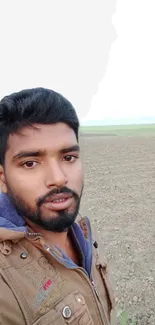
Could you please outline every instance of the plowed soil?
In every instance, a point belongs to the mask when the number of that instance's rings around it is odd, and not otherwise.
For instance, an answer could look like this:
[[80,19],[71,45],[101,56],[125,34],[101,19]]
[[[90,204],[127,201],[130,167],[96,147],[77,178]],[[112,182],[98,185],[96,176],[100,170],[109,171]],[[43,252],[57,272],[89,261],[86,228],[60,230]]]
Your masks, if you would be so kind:
[[137,137],[100,136],[86,135],[81,137],[81,155],[83,159],[85,175],[85,185],[81,208],[81,213],[87,214],[90,218],[94,227],[97,229],[97,234],[102,243],[103,254],[107,259],[111,274],[114,284],[118,308],[126,311],[129,317],[135,316],[138,325],[155,324],[155,138],[147,137]]

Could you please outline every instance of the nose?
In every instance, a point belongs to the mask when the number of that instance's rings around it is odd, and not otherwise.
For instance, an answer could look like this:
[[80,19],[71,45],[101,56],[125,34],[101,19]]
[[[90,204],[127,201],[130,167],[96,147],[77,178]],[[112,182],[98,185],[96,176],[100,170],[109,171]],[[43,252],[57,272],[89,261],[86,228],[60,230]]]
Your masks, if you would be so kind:
[[54,187],[62,187],[66,185],[68,181],[68,180],[64,172],[59,163],[55,162],[52,162],[48,168],[46,166],[45,175],[45,186],[49,189],[50,189]]

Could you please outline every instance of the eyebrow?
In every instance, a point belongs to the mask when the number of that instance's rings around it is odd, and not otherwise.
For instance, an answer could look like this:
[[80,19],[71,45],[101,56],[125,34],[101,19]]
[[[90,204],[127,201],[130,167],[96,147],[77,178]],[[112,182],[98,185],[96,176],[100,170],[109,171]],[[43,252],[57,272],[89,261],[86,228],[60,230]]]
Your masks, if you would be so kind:
[[[45,150],[36,150],[38,151],[32,150],[34,151],[22,151],[18,153],[14,156],[13,157],[13,161],[24,158],[33,157],[42,157],[46,155],[47,151]],[[71,152],[79,152],[80,148],[79,149],[79,145],[72,145],[74,146],[67,147],[60,150],[60,153],[63,154]]]
[[18,153],[14,156],[13,157],[13,161],[24,158],[30,157],[34,156],[32,157],[38,157],[45,156],[46,152],[45,150],[40,150],[36,151],[22,151]]
[[73,146],[66,148],[61,149],[60,152],[60,153],[65,154],[63,153],[74,152],[79,152],[80,150],[80,149],[79,145],[73,145]]

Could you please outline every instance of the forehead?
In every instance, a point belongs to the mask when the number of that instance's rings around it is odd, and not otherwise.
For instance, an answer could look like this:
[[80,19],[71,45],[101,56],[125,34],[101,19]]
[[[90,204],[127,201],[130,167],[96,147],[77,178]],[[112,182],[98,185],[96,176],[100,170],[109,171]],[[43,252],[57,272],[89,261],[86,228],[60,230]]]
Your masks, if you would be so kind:
[[58,151],[63,148],[67,146],[71,146],[77,143],[77,140],[74,131],[67,125],[63,123],[56,123],[58,124],[48,125],[35,124],[34,127],[25,127],[20,130],[20,133],[10,135],[8,139],[8,148],[6,154],[7,155],[13,155],[17,152],[21,150],[27,150],[36,149],[34,150],[44,149],[48,151]]

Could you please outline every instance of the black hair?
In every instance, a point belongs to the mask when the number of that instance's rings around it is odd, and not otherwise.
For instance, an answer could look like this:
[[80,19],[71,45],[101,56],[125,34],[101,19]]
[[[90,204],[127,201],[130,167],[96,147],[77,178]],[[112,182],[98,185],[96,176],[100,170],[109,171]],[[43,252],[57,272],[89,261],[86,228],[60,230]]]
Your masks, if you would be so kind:
[[43,88],[34,88],[30,89],[26,89],[12,94],[3,98],[0,102],[0,164],[4,166],[5,159],[5,155],[7,147],[8,138],[10,134],[18,133],[23,127],[28,126],[33,126],[33,124],[53,124],[61,122],[66,124],[74,130],[77,139],[78,141],[79,120],[75,110],[71,103],[64,97],[60,94],[52,90]]

